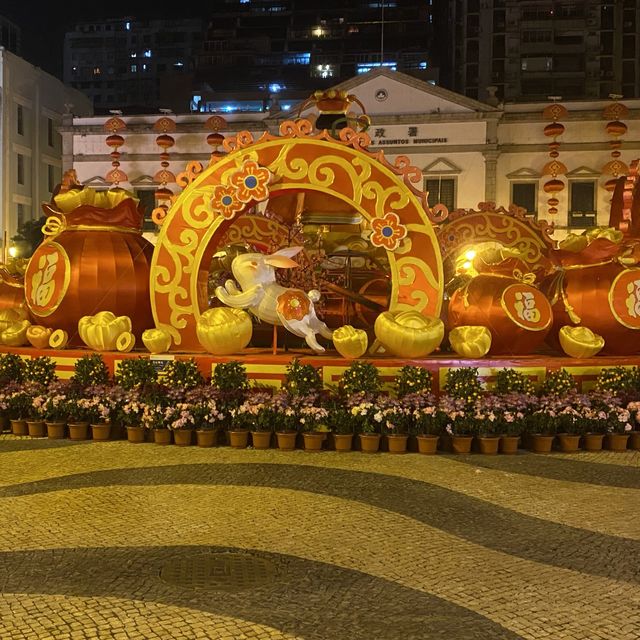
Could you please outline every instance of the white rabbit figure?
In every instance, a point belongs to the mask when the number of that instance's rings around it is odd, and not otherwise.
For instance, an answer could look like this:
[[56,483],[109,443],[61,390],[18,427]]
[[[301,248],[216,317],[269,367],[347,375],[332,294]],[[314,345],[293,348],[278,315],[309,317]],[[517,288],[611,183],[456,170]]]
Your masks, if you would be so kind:
[[[234,258],[231,267],[234,276],[241,288],[241,292],[233,280],[227,280],[224,285],[216,288],[215,294],[225,305],[236,308],[248,309],[257,318],[269,324],[281,325],[294,334],[305,339],[310,348],[317,352],[325,352],[324,348],[317,342],[315,334],[319,333],[327,339],[332,339],[332,332],[325,323],[317,318],[313,303],[320,298],[320,292],[312,289],[308,294],[298,289],[283,287],[276,282],[275,268],[292,268],[300,265],[291,258],[301,251],[303,247],[291,247],[282,249],[270,255],[256,253],[242,254]],[[294,312],[298,309],[299,313],[287,314],[282,312],[282,308],[288,303]]]

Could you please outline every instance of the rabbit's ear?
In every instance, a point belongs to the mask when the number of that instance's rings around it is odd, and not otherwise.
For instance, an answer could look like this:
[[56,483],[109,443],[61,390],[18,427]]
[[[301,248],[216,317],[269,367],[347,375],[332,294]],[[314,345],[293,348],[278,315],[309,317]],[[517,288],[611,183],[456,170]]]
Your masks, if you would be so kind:
[[304,248],[301,246],[296,246],[292,247],[283,248],[277,251],[269,257],[276,256],[285,256],[291,258],[298,254]]
[[297,262],[288,257],[284,255],[280,255],[277,253],[272,255],[264,257],[264,263],[267,265],[278,268],[292,268],[300,266]]

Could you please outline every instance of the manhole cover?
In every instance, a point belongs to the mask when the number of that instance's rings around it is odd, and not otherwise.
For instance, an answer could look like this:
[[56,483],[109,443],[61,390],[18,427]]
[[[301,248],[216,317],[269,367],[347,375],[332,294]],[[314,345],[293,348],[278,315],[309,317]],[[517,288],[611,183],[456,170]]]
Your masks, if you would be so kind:
[[276,564],[264,558],[237,553],[219,553],[217,554],[204,554],[187,558],[177,558],[168,563],[161,569],[160,576],[165,581],[186,588],[212,590],[239,591],[262,585],[274,581],[276,576]]

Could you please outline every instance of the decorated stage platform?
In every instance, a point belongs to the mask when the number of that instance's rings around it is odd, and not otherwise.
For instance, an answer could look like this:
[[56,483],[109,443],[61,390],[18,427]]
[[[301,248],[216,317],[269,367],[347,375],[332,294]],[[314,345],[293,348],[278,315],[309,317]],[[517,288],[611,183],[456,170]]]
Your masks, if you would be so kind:
[[[451,354],[436,355],[423,359],[405,359],[381,356],[365,358],[377,367],[384,387],[390,389],[399,370],[406,365],[422,366],[433,373],[433,391],[437,393],[444,387],[447,372],[451,369],[465,367],[476,367],[480,376],[489,390],[498,371],[504,368],[511,368],[527,376],[536,384],[541,383],[549,372],[564,369],[573,375],[578,385],[578,390],[587,391],[593,388],[601,369],[618,366],[631,367],[640,365],[640,356],[602,356],[578,360],[573,358],[543,354],[513,357],[490,357],[479,359],[463,359]],[[100,352],[112,376],[116,372],[120,362],[133,358],[150,358],[161,372],[165,364],[172,359],[195,359],[201,373],[206,378],[210,376],[218,363],[238,360],[245,365],[249,379],[254,385],[280,387],[287,367],[294,358],[320,369],[325,386],[336,385],[342,374],[353,362],[336,354],[316,355],[301,349],[283,350],[274,355],[270,349],[250,348],[240,354],[232,356],[216,356],[200,353],[175,353],[155,356],[144,352]],[[25,359],[48,355],[56,364],[56,372],[59,378],[68,379],[72,377],[76,360],[86,355],[95,352],[79,349],[58,350],[6,347],[0,347],[0,353],[17,353]]]

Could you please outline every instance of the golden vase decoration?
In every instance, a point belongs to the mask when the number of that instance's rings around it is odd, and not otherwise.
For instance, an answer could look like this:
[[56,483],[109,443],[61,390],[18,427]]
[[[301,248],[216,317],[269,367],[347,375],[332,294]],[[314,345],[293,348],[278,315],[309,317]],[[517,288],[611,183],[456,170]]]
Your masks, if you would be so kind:
[[396,313],[389,311],[380,314],[375,321],[374,329],[376,337],[382,346],[392,354],[404,358],[417,358],[426,356],[433,352],[440,344],[444,336],[444,324],[439,318],[427,317],[416,311],[403,311]]

